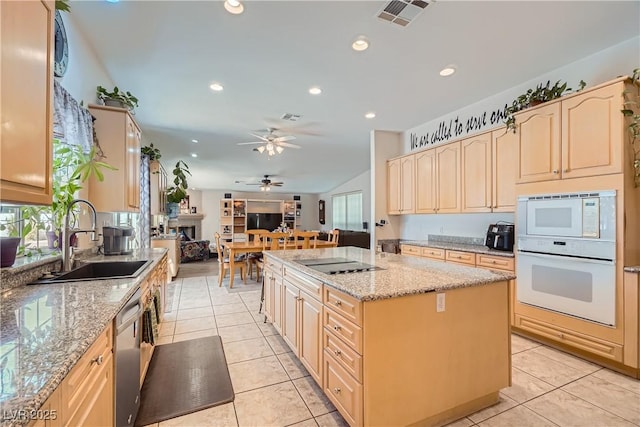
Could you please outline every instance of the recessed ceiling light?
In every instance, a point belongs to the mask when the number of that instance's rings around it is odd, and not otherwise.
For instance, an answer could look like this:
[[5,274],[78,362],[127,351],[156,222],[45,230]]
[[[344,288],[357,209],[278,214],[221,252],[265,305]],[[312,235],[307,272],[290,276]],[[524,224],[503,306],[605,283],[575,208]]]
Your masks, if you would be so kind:
[[439,74],[444,77],[449,76],[455,73],[456,72],[456,68],[453,66],[447,66],[441,70]]
[[198,143],[199,141],[196,139],[195,139],[190,140],[194,143]]
[[222,85],[218,83],[213,83],[209,86],[211,90],[216,91],[222,91],[224,89]]
[[193,153],[192,152],[191,157],[195,158],[198,157],[198,154],[196,153]]
[[105,0],[110,3],[115,3],[119,2],[119,0]]
[[352,44],[352,49],[356,51],[362,51],[366,50],[369,46],[369,43],[365,36],[359,36]]
[[309,89],[309,93],[313,95],[318,95],[322,93],[322,90],[318,87],[313,87]]
[[370,119],[372,119],[376,117],[376,114],[373,112],[369,112],[365,114],[365,118]]
[[244,11],[244,7],[240,1],[236,0],[226,0],[224,3],[224,7],[229,13],[234,14],[240,14]]

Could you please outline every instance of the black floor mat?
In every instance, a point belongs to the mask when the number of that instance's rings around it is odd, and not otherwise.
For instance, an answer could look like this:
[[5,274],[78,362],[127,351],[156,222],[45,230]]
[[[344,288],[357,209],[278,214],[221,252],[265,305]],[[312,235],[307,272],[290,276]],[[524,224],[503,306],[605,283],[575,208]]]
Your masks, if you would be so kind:
[[144,426],[180,416],[204,409],[233,401],[235,397],[227,366],[221,339],[219,336],[208,337],[156,346],[141,392],[141,405],[135,422],[135,426]]

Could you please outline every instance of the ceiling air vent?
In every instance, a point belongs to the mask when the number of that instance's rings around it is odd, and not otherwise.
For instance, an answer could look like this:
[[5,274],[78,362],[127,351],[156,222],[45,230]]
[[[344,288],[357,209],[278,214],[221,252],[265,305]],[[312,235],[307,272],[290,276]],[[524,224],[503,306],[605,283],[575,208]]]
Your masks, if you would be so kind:
[[392,0],[384,6],[377,16],[380,19],[405,27],[410,23],[428,6],[429,2],[422,0]]
[[302,116],[298,114],[286,113],[282,115],[281,119],[283,120],[294,121],[298,121]]

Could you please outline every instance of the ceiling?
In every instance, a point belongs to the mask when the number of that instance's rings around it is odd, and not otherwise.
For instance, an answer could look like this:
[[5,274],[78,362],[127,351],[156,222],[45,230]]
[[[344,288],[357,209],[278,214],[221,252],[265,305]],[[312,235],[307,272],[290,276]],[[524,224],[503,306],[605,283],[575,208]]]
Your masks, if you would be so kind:
[[[135,116],[143,131],[143,144],[154,143],[163,153],[162,163],[169,169],[178,158],[187,162],[191,170],[190,188],[235,191],[254,190],[243,182],[258,182],[265,173],[285,184],[273,191],[291,193],[324,193],[369,169],[369,136],[372,129],[403,131],[640,34],[640,3],[603,1],[440,1],[432,3],[406,28],[376,18],[386,1],[246,1],[243,15],[226,13],[222,1],[72,1],[72,16],[118,87],[133,92],[141,101]],[[286,148],[282,154],[271,157],[251,150],[255,146],[236,143],[258,140],[249,134],[268,127],[289,128],[301,149]],[[356,52],[350,46],[358,35],[366,35],[370,44],[368,51]],[[447,79],[439,76],[440,69],[454,63],[457,73]],[[303,115],[296,123],[279,119],[285,112]],[[208,86],[215,81],[225,86],[223,92],[213,92]],[[316,97],[307,93],[310,87],[319,86],[324,92]],[[377,114],[371,121],[363,116],[370,110]]]

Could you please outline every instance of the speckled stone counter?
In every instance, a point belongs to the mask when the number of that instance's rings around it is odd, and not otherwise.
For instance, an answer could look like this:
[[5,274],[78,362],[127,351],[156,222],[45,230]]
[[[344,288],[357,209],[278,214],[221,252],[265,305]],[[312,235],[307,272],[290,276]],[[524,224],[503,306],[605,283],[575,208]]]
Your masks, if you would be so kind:
[[514,257],[514,253],[510,251],[502,251],[489,248],[483,245],[459,243],[425,240],[420,241],[412,240],[400,240],[400,244],[404,244],[425,247],[453,250],[476,253],[485,254],[496,256],[509,257]]
[[[353,247],[340,247],[335,248],[288,251],[268,251],[267,255],[315,278],[362,301],[366,301],[398,297],[408,295],[481,285],[515,278],[514,274],[493,272],[488,270],[423,258],[405,256],[387,253],[376,253],[370,250]],[[297,262],[299,259],[343,258],[377,266],[380,270],[332,275],[322,273]]]
[[137,278],[127,279],[83,281],[40,285],[23,285],[4,292],[0,304],[0,371],[0,408],[3,414],[2,426],[22,425],[29,423],[29,419],[11,419],[6,415],[18,410],[37,410],[58,386],[62,380],[138,288],[141,282],[166,253],[166,249],[142,249],[130,255],[116,256],[95,256],[86,261],[154,260]]
[[626,272],[636,273],[640,273],[640,266],[627,266],[629,267],[625,267],[624,270]]

